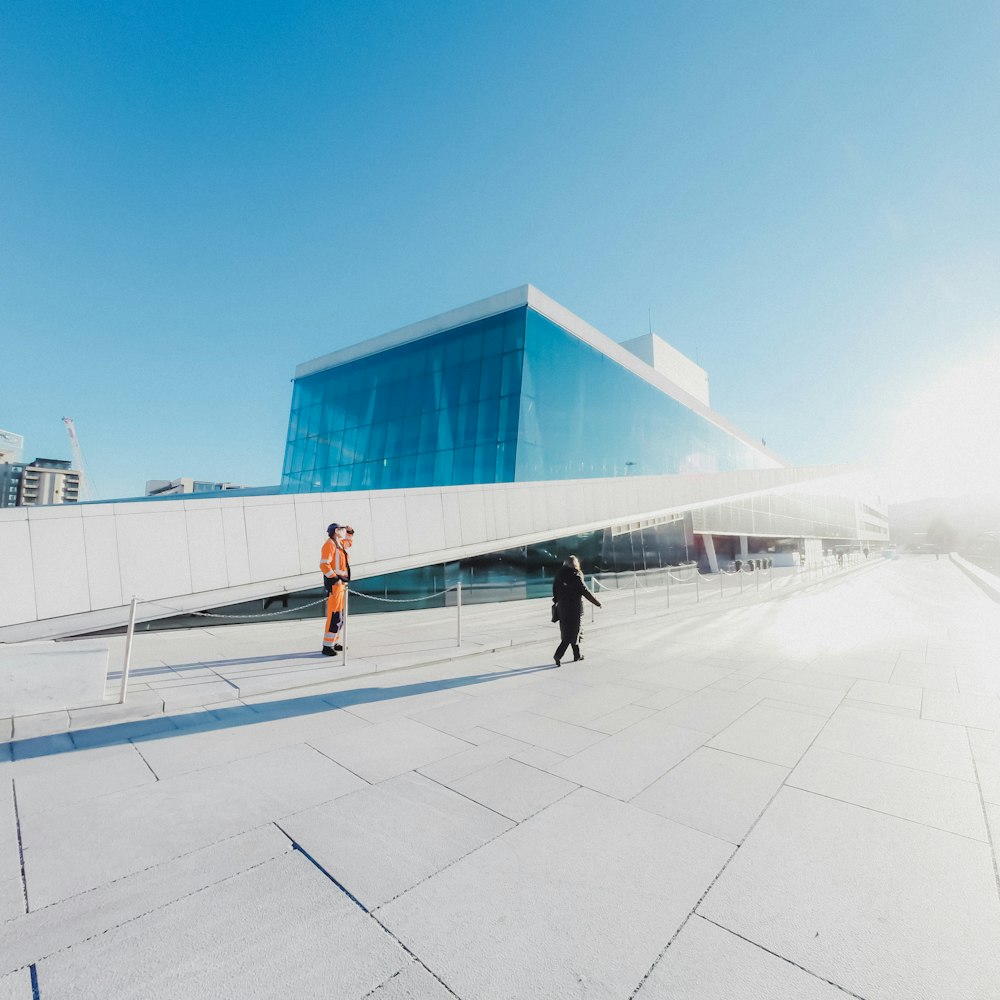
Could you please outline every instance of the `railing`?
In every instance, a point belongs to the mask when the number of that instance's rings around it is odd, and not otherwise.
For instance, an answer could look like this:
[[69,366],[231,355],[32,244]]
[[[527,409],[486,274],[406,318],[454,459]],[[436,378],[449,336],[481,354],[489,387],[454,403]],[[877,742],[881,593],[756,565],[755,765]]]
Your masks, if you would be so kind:
[[[684,595],[690,593],[689,587],[694,586],[694,604],[700,603],[706,587],[696,563],[631,572],[590,575],[591,591],[603,591],[609,594],[631,591],[633,616],[639,614],[639,592],[656,596],[663,592],[667,611],[676,602],[678,587]],[[158,600],[145,601],[134,595],[130,603],[118,704],[124,704],[126,698],[137,611],[140,604],[153,608],[204,618],[233,621],[277,618],[325,603],[326,595],[316,601],[277,611],[248,614],[224,614],[192,611],[175,607]],[[348,589],[345,596],[344,623],[342,627],[343,665],[347,664],[348,648],[347,637],[350,596],[392,605],[417,604],[454,592],[456,596],[455,609],[456,647],[462,645],[462,590],[494,590],[497,584],[463,585],[460,581],[453,586],[412,598],[387,598]],[[726,579],[738,578],[738,595],[744,594],[746,577],[752,574],[755,594],[759,593],[763,579],[772,591],[774,587],[774,568],[770,561],[753,558],[719,570],[719,599],[724,599],[727,591],[736,592],[736,585],[726,586]],[[866,562],[861,553],[847,553],[840,559],[830,555],[797,568],[807,585],[820,578]],[[591,623],[594,619],[594,608],[591,604]]]

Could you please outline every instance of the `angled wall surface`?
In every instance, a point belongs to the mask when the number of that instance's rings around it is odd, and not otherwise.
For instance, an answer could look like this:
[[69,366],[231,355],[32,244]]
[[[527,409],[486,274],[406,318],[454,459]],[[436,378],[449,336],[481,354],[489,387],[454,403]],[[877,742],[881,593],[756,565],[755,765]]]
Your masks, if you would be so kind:
[[168,499],[152,503],[86,504],[0,511],[0,643],[92,631],[124,624],[133,594],[141,600],[140,621],[306,589],[319,583],[318,556],[328,522],[350,523],[357,529],[352,561],[356,578],[416,568],[635,520],[704,507],[757,494],[788,491],[829,481],[833,486],[851,470],[827,467],[528,483],[494,484],[397,490]]

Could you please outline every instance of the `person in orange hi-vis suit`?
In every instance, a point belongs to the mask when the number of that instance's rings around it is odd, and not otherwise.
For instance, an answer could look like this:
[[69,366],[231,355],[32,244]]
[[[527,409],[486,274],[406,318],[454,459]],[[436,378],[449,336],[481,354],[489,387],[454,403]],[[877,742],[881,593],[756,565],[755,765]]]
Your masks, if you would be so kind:
[[353,542],[354,529],[349,526],[333,523],[328,526],[328,538],[322,547],[320,567],[324,577],[324,585],[327,595],[325,618],[325,631],[321,655],[332,656],[344,648],[338,641],[344,621],[344,612],[347,588],[351,578],[348,551]]

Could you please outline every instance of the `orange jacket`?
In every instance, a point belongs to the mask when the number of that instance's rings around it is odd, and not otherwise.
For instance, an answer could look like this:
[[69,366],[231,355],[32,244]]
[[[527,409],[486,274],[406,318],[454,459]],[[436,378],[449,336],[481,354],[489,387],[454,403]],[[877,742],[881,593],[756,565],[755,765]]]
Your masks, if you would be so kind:
[[347,583],[350,579],[349,561],[346,550],[332,539],[328,539],[322,546],[320,567],[325,577],[330,578],[335,577]]

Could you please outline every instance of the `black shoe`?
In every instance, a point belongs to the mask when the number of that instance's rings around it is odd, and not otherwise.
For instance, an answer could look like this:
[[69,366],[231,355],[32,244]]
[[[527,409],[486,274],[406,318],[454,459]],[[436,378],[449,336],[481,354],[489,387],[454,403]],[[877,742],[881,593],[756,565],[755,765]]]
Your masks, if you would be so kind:
[[555,666],[560,667],[561,663],[560,659],[555,658],[554,661]]
[[581,661],[585,659],[585,655],[580,655],[579,657],[575,657],[573,661],[573,662],[577,662]]
[[323,656],[336,656],[336,649],[324,646],[321,651]]
[[344,648],[342,644],[338,643],[336,643],[333,648],[336,652],[341,652]]

